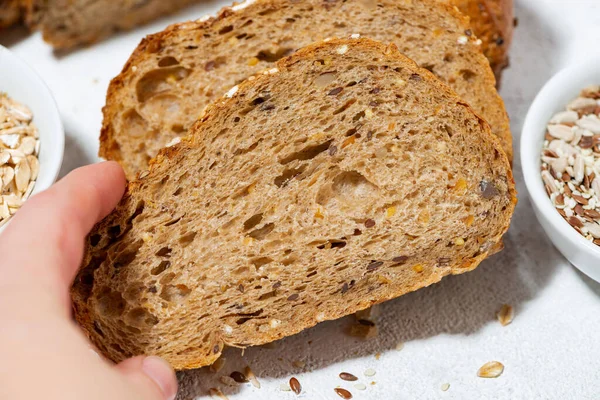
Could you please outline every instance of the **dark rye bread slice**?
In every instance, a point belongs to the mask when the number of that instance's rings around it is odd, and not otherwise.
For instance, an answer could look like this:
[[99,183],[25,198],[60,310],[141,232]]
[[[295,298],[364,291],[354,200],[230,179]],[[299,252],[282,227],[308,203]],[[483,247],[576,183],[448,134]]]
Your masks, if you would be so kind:
[[77,46],[96,42],[118,31],[129,30],[136,26],[176,11],[189,4],[197,2],[196,0],[38,0],[18,0],[24,2],[26,9],[26,20],[29,26],[42,32],[44,40],[57,49],[67,49]]
[[234,87],[208,110],[180,143],[163,150],[129,190],[114,212],[97,225],[87,239],[85,258],[72,290],[76,318],[96,346],[115,362],[137,354],[154,354],[166,358],[177,370],[212,364],[225,345],[242,347],[266,343],[298,332],[321,321],[335,319],[439,281],[443,276],[471,271],[496,247],[507,228],[515,205],[515,188],[508,160],[486,122],[443,83],[390,46],[366,39],[332,40],[311,45],[276,63],[275,67]]
[[217,17],[174,25],[143,40],[128,61],[121,74],[112,81],[108,90],[100,143],[100,156],[121,162],[130,180],[140,171],[147,168],[148,160],[170,141],[185,134],[207,104],[247,77],[272,65],[277,59],[313,42],[330,37],[346,37],[355,33],[387,43],[395,42],[403,53],[447,83],[482,116],[491,124],[492,130],[501,140],[510,160],[512,156],[512,144],[507,115],[502,101],[495,88],[495,79],[474,35],[469,36],[467,20],[453,7],[438,1],[358,0],[257,0],[221,10]]

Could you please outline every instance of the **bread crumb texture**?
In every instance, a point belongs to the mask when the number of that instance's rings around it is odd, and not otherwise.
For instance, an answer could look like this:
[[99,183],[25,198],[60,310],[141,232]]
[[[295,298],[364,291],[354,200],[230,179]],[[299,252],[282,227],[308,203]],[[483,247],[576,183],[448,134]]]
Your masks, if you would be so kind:
[[72,290],[76,317],[96,346],[115,362],[137,354],[159,354],[179,370],[208,365],[217,359],[225,345],[243,347],[267,343],[315,325],[319,321],[338,318],[436,282],[447,274],[458,274],[475,268],[496,246],[508,226],[515,202],[514,183],[507,158],[488,126],[453,91],[399,52],[397,48],[363,38],[320,42],[277,62],[278,73],[260,75],[239,84],[236,94],[219,99],[192,128],[190,136],[160,153],[143,179],[133,182],[116,210],[96,226],[87,239],[84,261]]

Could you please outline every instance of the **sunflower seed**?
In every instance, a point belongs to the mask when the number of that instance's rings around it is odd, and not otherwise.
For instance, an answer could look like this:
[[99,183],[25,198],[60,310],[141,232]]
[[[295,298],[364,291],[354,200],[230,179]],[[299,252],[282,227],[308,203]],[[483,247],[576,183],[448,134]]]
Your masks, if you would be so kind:
[[483,378],[496,378],[500,376],[503,372],[504,368],[503,364],[497,361],[492,361],[485,364],[478,370],[477,375]]
[[588,233],[592,235],[596,239],[600,238],[600,225],[597,223],[585,223],[584,226]]
[[11,183],[13,179],[15,174],[14,170],[11,166],[5,165],[0,169],[2,176],[3,189],[5,187],[6,187]]
[[563,111],[554,115],[550,121],[551,124],[557,124],[574,123],[578,120],[578,116],[577,112],[573,111]]
[[21,128],[17,127],[17,128],[13,128],[8,130],[5,130],[3,134],[0,135],[0,140],[4,146],[13,149],[17,147],[19,143],[20,137],[19,132],[15,132]]
[[586,115],[576,122],[576,123],[579,127],[589,131],[595,134],[600,134],[600,119],[595,115]]
[[31,180],[37,180],[39,172],[39,162],[38,158],[32,155],[28,155],[26,158],[28,164],[31,171]]
[[595,108],[597,104],[595,100],[590,98],[578,97],[567,105],[568,110],[572,110],[580,112],[592,112]]
[[450,384],[448,383],[444,383],[443,385],[442,383],[441,390],[445,392],[446,391],[450,388]]
[[35,147],[37,142],[35,138],[30,136],[23,138],[20,145],[19,144],[18,150],[22,152],[26,155],[30,155],[34,153]]
[[573,130],[569,127],[565,125],[548,125],[547,129],[549,134],[555,138],[563,140],[567,142],[572,140],[574,136]]
[[29,108],[25,106],[12,101],[10,105],[6,109],[8,114],[12,117],[20,121],[27,122],[32,121],[33,115]]
[[368,369],[364,371],[364,375],[368,377],[371,377],[375,375],[376,373],[375,369],[369,368]]
[[15,181],[18,192],[24,193],[26,191],[31,178],[31,171],[28,163],[26,159],[22,159],[15,168]]

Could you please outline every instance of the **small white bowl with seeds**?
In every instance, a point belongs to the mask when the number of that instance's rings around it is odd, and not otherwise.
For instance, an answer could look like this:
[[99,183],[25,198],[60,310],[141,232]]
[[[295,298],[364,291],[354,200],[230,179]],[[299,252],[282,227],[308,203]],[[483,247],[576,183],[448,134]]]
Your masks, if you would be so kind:
[[50,90],[34,70],[4,47],[0,46],[0,231],[30,196],[46,189],[55,181],[62,163],[64,148],[64,132],[57,107]]
[[547,234],[558,249],[571,263],[593,279],[600,282],[600,66],[600,57],[571,67],[558,73],[543,87],[528,111],[521,138],[521,160],[525,181],[536,216]]

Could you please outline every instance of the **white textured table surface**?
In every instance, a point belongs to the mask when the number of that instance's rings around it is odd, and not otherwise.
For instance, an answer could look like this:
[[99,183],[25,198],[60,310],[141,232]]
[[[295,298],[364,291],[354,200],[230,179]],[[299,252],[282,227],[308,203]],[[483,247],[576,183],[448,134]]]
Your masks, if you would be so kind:
[[[518,156],[515,160],[515,174],[521,199],[503,252],[484,263],[474,272],[446,279],[438,284],[387,303],[381,307],[378,336],[366,342],[350,338],[342,332],[349,319],[324,323],[299,335],[282,340],[273,348],[252,348],[241,355],[239,350],[227,350],[225,368],[216,375],[202,369],[181,374],[181,399],[208,398],[208,387],[219,387],[232,399],[295,399],[293,392],[281,392],[279,386],[293,375],[299,379],[304,389],[300,399],[337,399],[333,390],[338,384],[350,390],[359,399],[600,399],[600,286],[576,271],[552,246],[535,220],[522,180]],[[57,100],[67,132],[65,161],[62,174],[78,166],[97,161],[97,141],[105,92],[109,81],[120,69],[143,35],[160,29],[170,22],[200,17],[221,7],[225,2],[207,2],[177,15],[86,49],[58,56],[36,35],[26,37],[20,31],[1,35],[0,40],[33,66],[48,83]],[[533,98],[544,82],[562,67],[576,59],[600,53],[600,1],[594,0],[516,0],[516,14],[519,19],[511,59],[511,68],[505,72],[502,91],[511,118],[516,150],[519,155],[518,140],[524,117]],[[247,365],[251,366],[262,385],[261,390],[245,384],[229,389],[217,379]],[[504,374],[498,379],[483,379],[475,376],[479,366],[490,360],[500,360],[505,366]],[[505,328],[500,325],[493,315],[504,302],[513,305],[516,311],[514,322]],[[362,392],[336,377],[342,370],[357,375],[368,388]],[[376,375],[367,379],[362,372],[369,367],[375,369]],[[306,362],[305,368],[293,367],[292,361]],[[406,343],[403,351],[394,350],[399,341]],[[450,383],[449,391],[440,390],[443,383]]]

